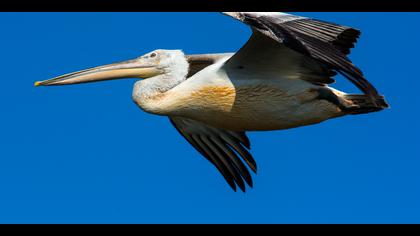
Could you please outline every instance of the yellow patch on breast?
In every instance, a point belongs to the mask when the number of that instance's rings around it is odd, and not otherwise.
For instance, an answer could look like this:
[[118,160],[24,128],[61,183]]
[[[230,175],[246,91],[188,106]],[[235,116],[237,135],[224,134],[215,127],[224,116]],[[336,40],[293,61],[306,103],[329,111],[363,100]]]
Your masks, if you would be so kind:
[[195,106],[216,111],[230,112],[235,102],[236,95],[236,91],[234,87],[224,86],[207,86],[191,93],[189,99]]

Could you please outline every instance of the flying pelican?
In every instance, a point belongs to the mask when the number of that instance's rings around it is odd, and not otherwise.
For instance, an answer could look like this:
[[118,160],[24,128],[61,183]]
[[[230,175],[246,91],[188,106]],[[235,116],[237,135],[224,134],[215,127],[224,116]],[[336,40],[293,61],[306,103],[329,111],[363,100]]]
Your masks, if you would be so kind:
[[[156,50],[135,59],[71,73],[48,80],[35,82],[35,86],[67,85],[125,78],[143,78],[135,83],[132,96],[135,103],[146,112],[167,117],[180,134],[200,153],[214,165],[235,192],[237,185],[244,193],[247,185],[253,188],[253,182],[248,167],[256,174],[257,166],[250,152],[250,142],[246,135],[246,131],[266,131],[287,129],[319,123],[326,120],[343,116],[376,112],[389,107],[384,98],[364,77],[361,71],[347,57],[360,35],[360,30],[323,21],[282,13],[228,12],[223,13],[251,27],[253,33],[248,42],[236,53],[186,55],[180,50]],[[338,72],[362,90],[363,94],[348,94],[328,86],[334,82],[333,78]]]

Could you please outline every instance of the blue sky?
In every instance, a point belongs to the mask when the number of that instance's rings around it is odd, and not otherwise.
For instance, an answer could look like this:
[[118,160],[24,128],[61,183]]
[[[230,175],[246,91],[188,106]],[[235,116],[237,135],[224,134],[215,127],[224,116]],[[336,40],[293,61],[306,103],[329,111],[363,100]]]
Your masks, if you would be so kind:
[[[255,187],[245,194],[231,190],[216,169],[189,146],[165,118],[146,114],[136,107],[130,98],[134,80],[123,80],[64,87],[34,88],[32,82],[90,67],[133,58],[158,48],[169,49],[182,49],[187,53],[229,52],[239,50],[250,34],[250,30],[239,23],[216,13],[0,13],[1,82],[0,151],[0,223],[420,223],[420,186],[419,89],[418,62],[420,33],[417,29],[420,18],[419,13],[299,13],[307,16],[360,28],[363,34],[351,58],[365,73],[367,78],[387,97],[392,109],[377,113],[334,119],[318,125],[283,131],[256,133],[248,133],[252,143],[252,152],[259,165],[259,173],[254,177]],[[336,86],[347,91],[357,91],[342,79]]]

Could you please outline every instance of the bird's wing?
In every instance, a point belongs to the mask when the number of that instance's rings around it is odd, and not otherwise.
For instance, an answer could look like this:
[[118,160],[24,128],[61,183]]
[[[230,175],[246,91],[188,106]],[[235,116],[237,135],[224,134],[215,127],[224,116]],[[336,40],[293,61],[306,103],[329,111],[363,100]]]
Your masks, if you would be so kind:
[[189,65],[189,72],[187,76],[188,79],[198,72],[207,67],[217,62],[217,61],[227,57],[231,57],[235,53],[221,53],[217,54],[201,54],[187,55],[186,58]]
[[[324,67],[326,73],[324,77],[331,77],[326,75],[333,70],[341,74],[347,78],[361,90],[372,97],[378,96],[378,92],[364,77],[360,69],[355,66],[347,57],[360,35],[360,31],[352,28],[299,16],[282,13],[235,12],[225,12],[224,14],[232,17],[250,26],[253,30],[253,35],[248,43],[236,54],[232,57],[231,62],[236,60],[247,61],[255,60],[249,56],[256,54],[250,50],[255,50],[267,54],[272,55],[272,51],[266,51],[267,47],[261,43],[262,37],[266,37],[266,40],[273,40],[277,43],[278,47],[284,46],[298,53],[314,60]],[[288,57],[287,53],[284,57]]]
[[180,117],[170,117],[170,120],[173,125],[184,138],[199,152],[216,167],[223,176],[229,185],[236,191],[236,186],[237,184],[242,191],[245,191],[245,181],[251,188],[253,185],[252,179],[250,173],[245,165],[238,156],[240,156],[255,173],[257,171],[256,163],[252,156],[249,152],[250,146],[249,140],[244,132],[235,132],[212,127],[200,122],[186,118]]
[[[279,78],[298,79],[307,81],[316,84],[329,84],[334,82],[333,78],[336,74],[333,70],[314,59],[293,50],[283,44],[280,44],[256,30],[254,30],[253,34],[246,44],[234,55],[227,61],[223,67],[228,73],[231,72],[245,73],[250,76],[256,75],[258,79],[266,78],[270,79],[274,77]],[[241,78],[239,75],[237,78]]]

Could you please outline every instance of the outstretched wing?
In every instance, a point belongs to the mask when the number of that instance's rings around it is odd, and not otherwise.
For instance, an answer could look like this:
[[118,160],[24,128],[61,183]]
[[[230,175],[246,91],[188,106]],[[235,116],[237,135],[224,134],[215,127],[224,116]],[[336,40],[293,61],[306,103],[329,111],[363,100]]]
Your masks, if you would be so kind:
[[176,117],[170,117],[170,120],[173,125],[184,138],[199,152],[217,168],[235,192],[237,184],[241,190],[245,192],[245,181],[251,188],[253,185],[252,179],[248,169],[239,157],[240,156],[255,173],[257,171],[256,163],[252,156],[247,149],[250,149],[250,144],[249,140],[244,132],[235,132],[212,127],[200,122],[186,118]]
[[[253,58],[245,58],[249,55],[253,55],[249,48],[256,50],[261,46],[262,48],[267,47],[256,41],[257,33],[300,54],[313,59],[327,70],[333,70],[341,74],[348,79],[361,90],[372,98],[379,96],[377,91],[364,77],[363,73],[347,57],[360,35],[360,31],[352,28],[308,18],[282,13],[235,12],[225,12],[224,14],[232,17],[248,25],[253,29],[254,33],[250,40],[231,60],[242,56],[242,60],[253,60]],[[329,74],[325,71],[325,75]]]

